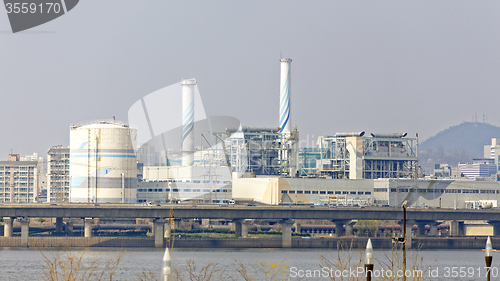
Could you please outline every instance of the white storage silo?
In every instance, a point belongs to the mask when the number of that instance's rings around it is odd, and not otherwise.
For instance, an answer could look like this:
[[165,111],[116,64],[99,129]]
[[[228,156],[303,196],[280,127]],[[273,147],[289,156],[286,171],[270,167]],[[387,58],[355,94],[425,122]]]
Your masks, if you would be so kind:
[[124,124],[109,122],[99,122],[78,126],[70,126],[70,175],[71,179],[70,202],[93,203],[121,203],[125,197],[125,203],[136,203],[137,175],[137,169],[135,149],[136,130]]

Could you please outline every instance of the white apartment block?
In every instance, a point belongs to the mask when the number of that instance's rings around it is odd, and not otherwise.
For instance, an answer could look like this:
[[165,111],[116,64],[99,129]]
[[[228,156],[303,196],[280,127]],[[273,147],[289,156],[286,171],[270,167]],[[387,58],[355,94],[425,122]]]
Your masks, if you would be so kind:
[[38,193],[38,174],[37,161],[20,161],[19,155],[9,155],[9,161],[0,161],[0,202],[18,202],[22,203],[31,202],[36,202]]

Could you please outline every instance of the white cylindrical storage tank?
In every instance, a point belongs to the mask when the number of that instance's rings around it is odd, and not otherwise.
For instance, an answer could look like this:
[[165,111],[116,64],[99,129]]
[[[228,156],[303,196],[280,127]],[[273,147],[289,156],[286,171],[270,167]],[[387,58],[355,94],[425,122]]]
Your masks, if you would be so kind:
[[100,122],[84,125],[70,127],[70,176],[71,180],[70,193],[70,201],[84,203],[120,203],[125,196],[125,203],[134,203],[138,200],[136,195],[137,185],[137,167],[135,149],[136,130],[126,125],[117,123]]
[[284,59],[280,59],[281,64],[280,87],[280,100],[279,123],[280,133],[290,133],[292,129],[291,120],[291,66],[292,59],[288,58]]
[[194,162],[194,152],[195,148],[194,143],[194,89],[196,82],[194,79],[185,79],[181,81],[182,89],[182,138],[181,142],[182,158],[182,166],[192,166]]

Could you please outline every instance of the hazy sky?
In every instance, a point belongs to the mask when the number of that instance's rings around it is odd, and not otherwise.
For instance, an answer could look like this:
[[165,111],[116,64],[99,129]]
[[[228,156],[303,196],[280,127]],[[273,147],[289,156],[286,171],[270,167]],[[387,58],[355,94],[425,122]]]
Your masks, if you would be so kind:
[[116,117],[126,122],[129,107],[143,96],[185,78],[196,78],[207,115],[226,115],[236,117],[246,126],[278,126],[279,79],[280,55],[292,58],[292,121],[297,124],[302,138],[347,131],[420,133],[421,141],[448,127],[470,120],[477,111],[480,122],[484,113],[491,124],[500,125],[499,99],[500,85],[500,1],[199,1],[82,0],[73,10],[58,19],[21,33],[12,34],[6,12],[0,12],[0,159],[5,160],[11,148],[22,156],[34,152],[45,153],[53,145],[69,145],[69,125],[87,120]]

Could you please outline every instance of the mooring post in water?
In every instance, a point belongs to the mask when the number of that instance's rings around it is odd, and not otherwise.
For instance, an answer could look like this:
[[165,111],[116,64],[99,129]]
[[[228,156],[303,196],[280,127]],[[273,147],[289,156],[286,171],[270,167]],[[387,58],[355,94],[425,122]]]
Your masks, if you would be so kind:
[[173,281],[171,265],[171,257],[169,252],[169,248],[167,246],[163,259],[163,264],[161,274],[161,281]]
[[490,275],[492,260],[492,254],[493,250],[492,249],[492,245],[490,237],[488,236],[485,249],[485,259],[487,270],[487,281],[490,281]]
[[369,237],[366,248],[365,269],[365,271],[366,281],[371,281],[372,279],[372,274],[374,266],[373,255],[373,249],[372,245],[371,240]]

